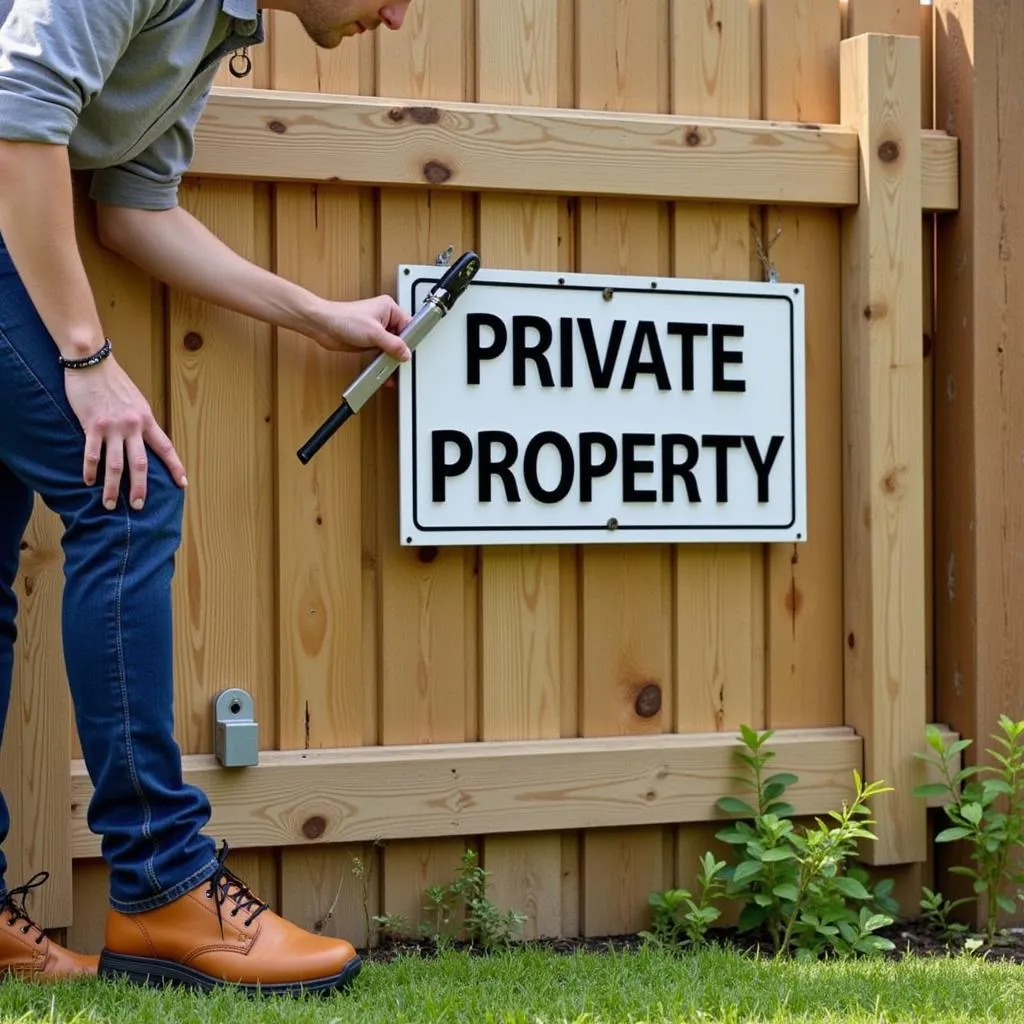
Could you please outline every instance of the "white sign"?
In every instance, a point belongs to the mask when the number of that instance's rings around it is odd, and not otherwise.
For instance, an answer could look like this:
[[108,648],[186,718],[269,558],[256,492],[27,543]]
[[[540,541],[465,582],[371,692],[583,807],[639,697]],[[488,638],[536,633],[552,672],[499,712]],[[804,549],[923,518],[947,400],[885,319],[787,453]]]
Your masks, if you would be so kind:
[[[401,544],[409,545],[585,544],[607,542],[776,542],[805,540],[804,289],[800,285],[483,269],[449,313],[399,370]],[[398,270],[398,301],[409,313],[418,309],[444,268],[401,265]]]

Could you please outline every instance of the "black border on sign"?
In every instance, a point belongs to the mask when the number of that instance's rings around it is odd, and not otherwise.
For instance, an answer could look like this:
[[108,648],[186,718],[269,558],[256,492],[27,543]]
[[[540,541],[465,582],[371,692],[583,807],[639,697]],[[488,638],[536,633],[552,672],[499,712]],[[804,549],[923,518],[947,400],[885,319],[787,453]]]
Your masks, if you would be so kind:
[[[661,531],[700,532],[711,530],[733,531],[752,530],[788,530],[796,522],[795,385],[795,305],[789,296],[712,290],[628,287],[614,286],[613,292],[629,294],[692,296],[719,296],[731,298],[784,301],[789,305],[790,347],[790,456],[792,469],[791,478],[791,518],[786,524],[740,524],[713,526],[694,524],[627,525],[620,522],[615,531],[640,533]],[[519,525],[471,526],[423,526],[418,519],[419,496],[416,433],[416,354],[414,350],[411,362],[412,387],[411,400],[413,438],[411,445],[413,502],[413,520],[417,529],[426,534],[484,531],[499,533],[546,531],[555,532],[584,532],[607,533],[608,527],[603,523],[580,525],[555,525],[532,527]],[[488,287],[517,288],[591,292],[605,290],[601,285],[527,283],[518,281],[478,280],[469,285],[474,289]],[[432,287],[440,278],[436,277],[419,277],[411,283],[412,307],[416,308],[416,292],[421,285]]]

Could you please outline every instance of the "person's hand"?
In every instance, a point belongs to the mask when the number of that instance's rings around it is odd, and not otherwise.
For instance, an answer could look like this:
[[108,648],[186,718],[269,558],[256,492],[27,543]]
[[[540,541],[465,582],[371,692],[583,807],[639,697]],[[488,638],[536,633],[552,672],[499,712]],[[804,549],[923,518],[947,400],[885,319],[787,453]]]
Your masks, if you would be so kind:
[[187,484],[185,471],[173,444],[158,424],[145,397],[111,355],[94,367],[65,371],[65,388],[68,399],[86,434],[83,462],[83,482],[90,487],[96,483],[99,463],[105,448],[105,474],[103,482],[103,503],[108,510],[116,507],[123,471],[127,465],[130,478],[129,499],[133,508],[142,509],[147,494],[148,444],[166,465],[176,483],[183,488]]
[[380,295],[374,298],[345,302],[325,301],[318,311],[317,324],[313,337],[323,347],[331,351],[362,353],[374,349],[382,350],[403,362],[408,360],[411,352],[398,335],[411,320],[411,316],[401,309],[390,296]]

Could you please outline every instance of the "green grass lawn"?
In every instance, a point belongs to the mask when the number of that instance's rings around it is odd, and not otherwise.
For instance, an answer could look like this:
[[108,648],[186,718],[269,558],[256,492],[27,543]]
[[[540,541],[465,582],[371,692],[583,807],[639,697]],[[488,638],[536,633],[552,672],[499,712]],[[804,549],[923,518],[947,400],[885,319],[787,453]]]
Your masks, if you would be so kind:
[[1024,967],[966,957],[814,963],[774,962],[717,950],[681,956],[646,948],[636,953],[577,953],[564,956],[530,948],[480,958],[450,951],[433,960],[408,956],[389,963],[368,963],[347,996],[248,999],[223,991],[210,995],[132,988],[100,981],[41,988],[6,980],[0,987],[0,1024],[70,1024],[135,1022],[153,1024],[244,1022],[248,1024],[311,1022],[326,1024],[409,1024],[421,1021],[482,1024],[750,1024],[905,1022],[953,1022],[1024,1021]]

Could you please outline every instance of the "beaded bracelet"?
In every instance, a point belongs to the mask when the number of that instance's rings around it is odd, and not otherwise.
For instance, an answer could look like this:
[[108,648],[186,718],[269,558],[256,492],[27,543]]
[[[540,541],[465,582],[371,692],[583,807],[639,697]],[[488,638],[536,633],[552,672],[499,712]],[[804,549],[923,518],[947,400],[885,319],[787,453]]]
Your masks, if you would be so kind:
[[58,357],[60,365],[65,369],[83,369],[96,365],[105,359],[110,355],[112,348],[112,344],[109,338],[105,338],[104,343],[101,349],[92,355],[78,359],[69,359],[62,356]]

